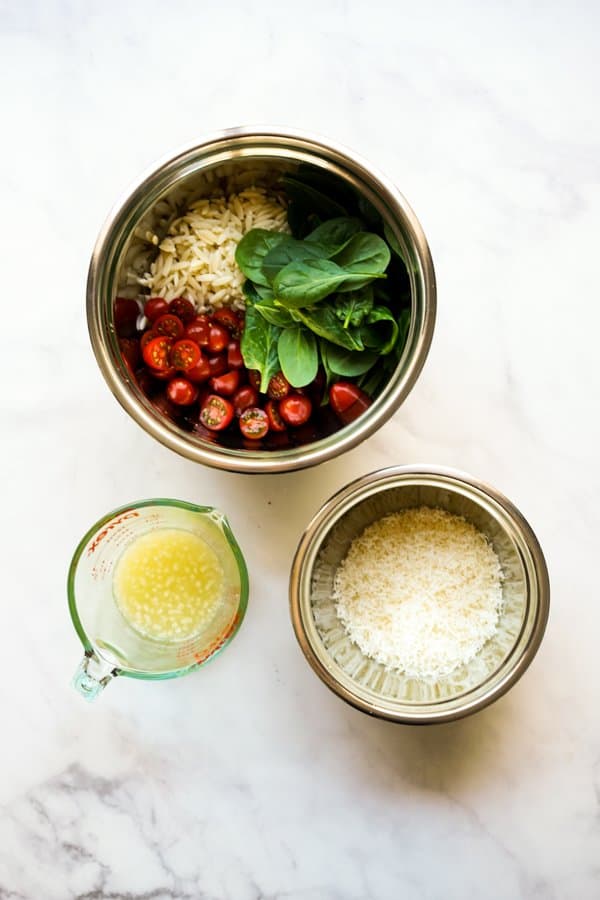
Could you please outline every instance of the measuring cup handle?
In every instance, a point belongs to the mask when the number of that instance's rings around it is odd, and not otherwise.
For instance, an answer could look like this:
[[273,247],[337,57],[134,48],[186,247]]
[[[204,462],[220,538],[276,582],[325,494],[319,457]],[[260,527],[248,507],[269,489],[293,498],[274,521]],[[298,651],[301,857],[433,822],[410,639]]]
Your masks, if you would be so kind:
[[111,665],[101,659],[94,653],[86,653],[78,667],[72,681],[74,688],[88,701],[93,702],[106,686],[118,673]]

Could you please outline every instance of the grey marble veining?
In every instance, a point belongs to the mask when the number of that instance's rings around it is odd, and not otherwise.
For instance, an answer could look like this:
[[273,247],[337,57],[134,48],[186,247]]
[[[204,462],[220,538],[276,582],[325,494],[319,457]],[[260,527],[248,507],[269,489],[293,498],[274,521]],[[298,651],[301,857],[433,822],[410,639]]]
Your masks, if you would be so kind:
[[[566,4],[346,2],[261,3],[79,3],[74,1],[0,3],[0,45],[3,355],[2,428],[2,765],[0,769],[0,899],[165,900],[596,900],[600,895],[600,621],[596,569],[600,514],[600,393],[597,249],[600,226],[599,7],[591,1]],[[431,245],[439,286],[439,317],[430,358],[415,389],[393,420],[361,448],[318,469],[279,477],[240,477],[199,468],[153,443],[119,408],[101,379],[89,348],[84,315],[85,277],[92,244],[109,207],[132,179],[161,155],[214,129],[256,121],[307,128],[349,145],[394,178],[418,214]],[[547,554],[553,590],[550,624],[541,651],[524,679],[495,706],[464,722],[422,730],[376,722],[341,704],[312,674],[295,643],[287,612],[287,574],[302,528],[323,500],[350,479],[380,466],[411,461],[455,466],[493,483],[512,498],[530,520]],[[81,651],[66,610],[65,574],[75,543],[100,514],[133,498],[171,495],[224,508],[249,560],[252,585],[248,618],[230,650],[201,672],[176,682],[147,684],[120,679],[93,706],[86,706],[68,685]]]

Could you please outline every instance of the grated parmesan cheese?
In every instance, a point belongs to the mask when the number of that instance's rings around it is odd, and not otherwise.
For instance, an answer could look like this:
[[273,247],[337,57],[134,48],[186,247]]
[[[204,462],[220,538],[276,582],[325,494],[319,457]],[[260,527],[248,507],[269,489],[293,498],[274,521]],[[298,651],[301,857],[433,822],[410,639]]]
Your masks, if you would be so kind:
[[389,515],[371,524],[352,543],[335,576],[333,596],[337,613],[349,636],[365,655],[393,670],[418,679],[437,680],[470,661],[496,632],[502,605],[502,573],[498,557],[485,535],[463,518],[440,509],[420,507]]

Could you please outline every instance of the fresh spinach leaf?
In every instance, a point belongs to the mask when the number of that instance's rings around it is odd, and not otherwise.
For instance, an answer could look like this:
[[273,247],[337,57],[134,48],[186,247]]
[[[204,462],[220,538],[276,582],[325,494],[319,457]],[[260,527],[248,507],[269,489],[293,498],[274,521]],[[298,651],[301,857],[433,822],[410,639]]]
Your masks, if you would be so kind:
[[374,303],[374,295],[372,285],[367,285],[351,292],[337,294],[333,299],[333,307],[336,315],[342,322],[345,328],[352,326],[360,326],[373,307]]
[[279,364],[277,346],[281,329],[267,321],[252,305],[246,308],[245,325],[241,340],[241,350],[246,368],[260,371],[261,375],[260,391],[266,393],[270,378],[279,371]]
[[348,278],[348,274],[334,262],[323,259],[312,259],[303,261],[293,262],[282,268],[273,281],[273,289],[278,299],[289,308],[298,308],[309,307],[322,300],[340,286]]
[[358,218],[344,217],[338,217],[324,222],[305,237],[305,243],[317,244],[323,251],[322,255],[328,258],[333,257],[343,249],[353,236],[361,230],[361,223]]
[[277,243],[265,256],[262,263],[262,271],[268,283],[272,284],[275,277],[281,269],[291,262],[307,260],[313,258],[324,258],[326,254],[318,243],[310,243],[285,235],[283,240]]
[[290,311],[279,305],[273,296],[269,297],[259,298],[254,307],[266,320],[272,324],[282,328],[293,326],[295,323]]
[[317,343],[314,333],[304,326],[298,325],[284,329],[279,336],[278,347],[279,360],[282,372],[293,387],[302,387],[310,383],[316,376],[318,368],[318,354]]
[[261,299],[256,286],[250,279],[246,279],[242,285],[242,290],[245,296],[247,302],[253,305]]
[[269,251],[288,236],[279,232],[277,232],[257,228],[251,230],[244,235],[237,245],[235,253],[235,261],[246,277],[256,284],[269,288],[269,283],[262,271],[262,262]]
[[392,251],[400,258],[406,266],[405,255],[394,232],[387,222],[384,222],[384,235],[387,242]]
[[351,377],[361,376],[371,369],[379,358],[379,354],[368,350],[358,351],[348,350],[322,340],[321,345],[321,354],[326,363],[326,368],[337,375]]
[[361,327],[361,335],[365,347],[377,350],[380,355],[386,355],[392,350],[397,339],[399,331],[398,322],[390,310],[383,306],[375,306],[367,316],[365,322]]
[[334,262],[350,274],[355,274],[372,277],[383,275],[390,261],[390,251],[384,240],[377,235],[367,232],[359,232],[353,236],[343,249],[335,256]]
[[349,350],[363,350],[364,346],[361,335],[360,329],[345,329],[329,305],[323,305],[309,309],[295,309],[292,314],[297,317],[312,331],[320,337]]

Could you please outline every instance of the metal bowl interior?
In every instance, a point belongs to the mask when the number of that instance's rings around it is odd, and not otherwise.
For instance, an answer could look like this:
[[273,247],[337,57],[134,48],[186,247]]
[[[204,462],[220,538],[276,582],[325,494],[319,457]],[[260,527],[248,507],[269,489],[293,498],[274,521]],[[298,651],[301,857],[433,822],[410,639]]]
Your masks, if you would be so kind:
[[[366,712],[398,722],[424,724],[455,719],[478,710],[500,696],[522,675],[534,656],[541,641],[548,616],[549,590],[547,569],[538,541],[522,515],[506,498],[488,486],[450,470],[416,469],[397,467],[366,475],[330,499],[310,523],[298,547],[290,580],[291,615],[296,635],[307,660],[325,684],[346,701]],[[352,540],[368,525],[386,514],[421,505],[442,508],[466,518],[487,536],[499,557],[503,572],[503,607],[497,633],[473,660],[445,678],[430,683],[385,670],[382,665],[366,658],[349,638],[338,619],[332,597],[333,577]]]
[[[318,464],[355,446],[379,428],[401,404],[414,385],[427,356],[433,333],[436,302],[434,271],[428,245],[416,217],[400,192],[385,178],[364,161],[342,149],[311,136],[268,129],[239,128],[225,131],[164,161],[143,178],[116,207],[105,224],[94,249],[88,276],[87,299],[88,325],[95,356],[108,385],[125,410],[154,438],[187,458],[223,469],[247,472],[280,472]],[[234,173],[242,179],[249,173],[262,170],[268,178],[270,173],[292,169],[305,162],[339,176],[377,210],[394,234],[406,261],[411,289],[411,324],[404,352],[389,381],[368,411],[351,425],[306,446],[280,450],[238,450],[211,443],[169,421],[145,397],[121,360],[113,319],[113,298],[131,288],[126,272],[139,265],[144,252],[140,249],[147,231],[159,231],[165,206],[176,207],[192,195],[200,196],[204,187],[222,172]]]

